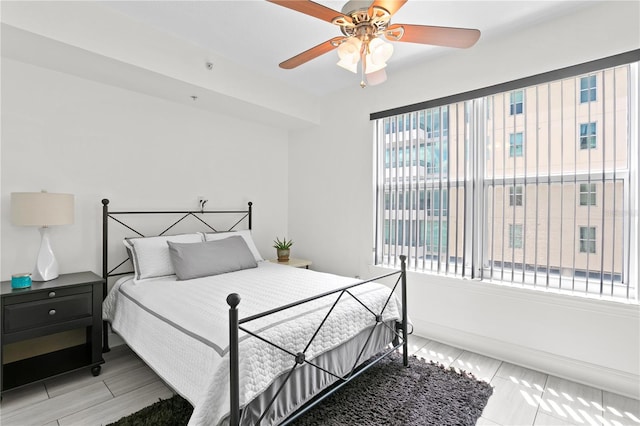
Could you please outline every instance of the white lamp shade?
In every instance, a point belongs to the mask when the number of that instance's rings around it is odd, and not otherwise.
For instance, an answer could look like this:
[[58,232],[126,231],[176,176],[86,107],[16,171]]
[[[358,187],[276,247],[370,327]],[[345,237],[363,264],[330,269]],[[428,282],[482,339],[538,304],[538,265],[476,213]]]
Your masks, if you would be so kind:
[[352,37],[342,43],[338,48],[338,55],[340,59],[337,65],[346,69],[354,73],[358,72],[357,71],[357,64],[360,58],[360,51],[362,46],[362,42],[358,38]]
[[382,83],[386,81],[387,77],[386,72],[384,68],[383,68],[379,70],[371,73],[367,73],[366,75],[367,83],[369,86],[374,86]]
[[366,72],[367,74],[376,72],[386,67],[386,61],[393,55],[393,44],[385,42],[379,38],[375,38],[369,42],[369,53],[366,57]]
[[12,224],[20,226],[47,226],[72,224],[74,221],[74,196],[70,194],[39,192],[22,192],[11,194],[11,212]]

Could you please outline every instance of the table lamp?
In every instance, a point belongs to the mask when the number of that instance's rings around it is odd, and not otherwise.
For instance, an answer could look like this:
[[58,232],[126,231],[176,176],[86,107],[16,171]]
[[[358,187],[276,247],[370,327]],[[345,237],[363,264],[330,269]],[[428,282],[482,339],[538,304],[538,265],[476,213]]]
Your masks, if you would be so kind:
[[23,192],[11,194],[11,210],[12,224],[20,226],[40,226],[41,242],[36,264],[32,277],[33,281],[48,281],[58,277],[58,264],[52,249],[49,234],[49,226],[72,224],[74,220],[74,198],[73,194],[49,193],[44,192]]

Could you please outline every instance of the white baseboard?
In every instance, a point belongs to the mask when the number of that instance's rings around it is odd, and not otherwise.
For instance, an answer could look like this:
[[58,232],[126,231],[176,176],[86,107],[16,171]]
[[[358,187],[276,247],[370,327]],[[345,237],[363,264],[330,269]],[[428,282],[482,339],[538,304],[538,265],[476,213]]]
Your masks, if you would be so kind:
[[640,376],[613,368],[594,364],[543,351],[466,332],[438,324],[417,320],[412,320],[414,327],[414,334],[429,339],[487,356],[576,382],[635,399],[640,399]]

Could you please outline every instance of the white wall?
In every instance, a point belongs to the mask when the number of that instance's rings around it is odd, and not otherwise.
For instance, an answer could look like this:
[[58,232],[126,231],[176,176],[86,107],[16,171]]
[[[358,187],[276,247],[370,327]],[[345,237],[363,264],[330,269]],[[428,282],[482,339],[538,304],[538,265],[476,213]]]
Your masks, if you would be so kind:
[[76,195],[76,216],[74,225],[52,228],[52,242],[62,273],[85,270],[101,273],[101,198],[110,198],[112,209],[196,209],[198,194],[209,198],[208,208],[245,208],[248,201],[254,201],[254,235],[259,249],[267,256],[272,254],[271,242],[273,235],[287,233],[288,173],[287,131],[254,123],[250,121],[217,114],[3,58],[2,63],[1,230],[2,241],[1,278],[6,281],[12,273],[32,271],[41,238],[36,228],[14,227],[10,221],[10,192],[26,191],[68,192]]
[[[372,126],[368,119],[369,113],[463,92],[639,48],[639,2],[604,2],[591,5],[576,13],[530,28],[504,39],[482,40],[473,48],[437,58],[424,65],[407,70],[388,68],[389,80],[382,85],[361,90],[355,77],[353,89],[326,100],[320,127],[292,132],[289,150],[290,163],[289,234],[296,242],[295,255],[312,259],[316,269],[350,275],[372,276],[381,270],[372,266],[373,227]],[[424,274],[410,274],[409,311],[418,334],[561,376],[640,398],[640,319],[638,306],[558,296]]]

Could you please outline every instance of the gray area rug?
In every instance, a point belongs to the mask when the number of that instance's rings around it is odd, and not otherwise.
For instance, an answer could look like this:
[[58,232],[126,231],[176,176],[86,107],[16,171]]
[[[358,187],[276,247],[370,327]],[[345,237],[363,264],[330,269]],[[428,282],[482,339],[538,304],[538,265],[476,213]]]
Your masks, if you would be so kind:
[[[297,426],[390,425],[475,425],[493,391],[489,384],[477,380],[470,374],[464,373],[410,356],[410,366],[406,369],[402,364],[402,356],[393,353],[313,408],[293,423]],[[187,401],[177,395],[170,399],[160,401],[112,424],[117,426],[140,425],[186,425],[193,409]]]

